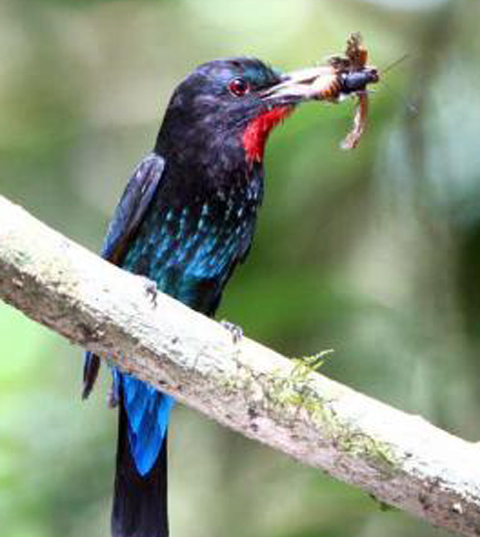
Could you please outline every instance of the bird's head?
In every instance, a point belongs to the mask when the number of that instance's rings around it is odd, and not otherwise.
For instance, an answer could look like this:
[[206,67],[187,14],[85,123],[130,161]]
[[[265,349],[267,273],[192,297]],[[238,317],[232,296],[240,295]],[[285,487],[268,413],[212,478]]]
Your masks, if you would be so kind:
[[[257,59],[244,57],[211,61],[199,66],[177,87],[171,99],[158,137],[156,149],[159,153],[175,154],[177,159],[183,160],[190,165],[203,159],[210,166],[213,157],[217,163],[242,160],[248,164],[261,163],[267,138],[272,129],[288,116],[299,103],[319,98],[318,79],[325,67],[311,68],[283,74]],[[373,80],[367,80],[366,76],[359,73],[351,88],[345,80],[344,93],[351,93],[363,88]]]

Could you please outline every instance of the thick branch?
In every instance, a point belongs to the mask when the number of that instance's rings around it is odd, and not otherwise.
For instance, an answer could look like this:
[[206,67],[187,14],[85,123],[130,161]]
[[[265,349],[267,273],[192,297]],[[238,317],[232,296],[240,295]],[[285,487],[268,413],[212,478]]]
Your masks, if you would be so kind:
[[137,377],[150,383],[225,425],[349,483],[357,485],[383,502],[396,506],[438,525],[464,535],[480,535],[480,449],[431,425],[419,417],[405,414],[319,375],[297,361],[292,361],[246,338],[236,344],[226,328],[160,293],[154,303],[147,290],[147,280],[124,272],[43,225],[20,208],[0,196],[0,297],[32,318],[65,336],[72,342],[98,352],[108,352],[110,361]]

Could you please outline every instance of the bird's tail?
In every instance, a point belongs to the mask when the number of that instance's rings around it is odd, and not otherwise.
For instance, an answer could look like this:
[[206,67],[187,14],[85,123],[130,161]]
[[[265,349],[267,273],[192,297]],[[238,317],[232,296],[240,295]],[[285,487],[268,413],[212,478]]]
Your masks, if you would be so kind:
[[119,413],[119,429],[113,506],[111,524],[113,537],[168,537],[167,492],[167,435],[165,434],[162,445],[156,460],[148,474],[142,476],[138,471],[131,451],[128,431],[127,414],[121,397]]

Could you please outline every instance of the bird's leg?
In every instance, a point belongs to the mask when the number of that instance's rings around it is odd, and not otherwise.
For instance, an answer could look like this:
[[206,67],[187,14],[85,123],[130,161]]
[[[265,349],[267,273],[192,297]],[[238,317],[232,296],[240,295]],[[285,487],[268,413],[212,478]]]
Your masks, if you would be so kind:
[[238,344],[241,340],[243,337],[243,331],[241,327],[230,322],[226,320],[221,320],[220,323],[222,327],[223,327],[230,332],[234,344]]
[[118,407],[119,403],[119,400],[118,393],[116,393],[115,388],[112,386],[109,391],[107,395],[107,404],[108,408],[113,408],[111,409]]
[[143,279],[145,291],[147,296],[150,300],[154,308],[157,306],[157,302],[158,290],[156,282],[148,278],[149,277],[139,276]]
[[109,408],[114,408],[118,406],[120,401],[120,378],[118,370],[114,369],[112,371],[112,384],[107,397],[107,403]]

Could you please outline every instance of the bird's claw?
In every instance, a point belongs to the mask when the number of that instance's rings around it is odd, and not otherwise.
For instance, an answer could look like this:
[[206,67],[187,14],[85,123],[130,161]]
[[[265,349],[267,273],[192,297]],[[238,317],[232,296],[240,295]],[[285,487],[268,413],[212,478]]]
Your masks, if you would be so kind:
[[115,408],[119,406],[119,398],[118,394],[114,388],[112,387],[109,392],[107,396],[107,402],[108,408],[112,408],[111,409]]
[[157,286],[156,282],[146,277],[142,277],[144,281],[144,286],[147,297],[149,298],[154,308],[157,306],[158,289]]
[[226,320],[221,320],[220,323],[222,327],[229,331],[232,337],[233,343],[236,344],[240,342],[243,337],[243,331],[241,327],[230,322]]
[[109,408],[115,408],[119,406],[120,402],[120,375],[117,369],[113,369],[112,372],[113,377],[112,378],[112,382],[111,387],[108,393],[107,400],[107,404]]

